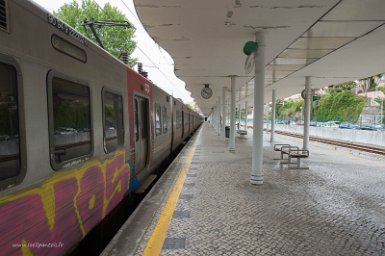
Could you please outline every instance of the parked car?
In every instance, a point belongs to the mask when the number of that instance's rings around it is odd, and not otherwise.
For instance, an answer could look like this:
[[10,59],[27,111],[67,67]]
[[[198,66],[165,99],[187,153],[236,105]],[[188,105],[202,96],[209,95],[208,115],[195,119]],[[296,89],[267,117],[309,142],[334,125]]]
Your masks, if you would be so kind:
[[344,129],[354,129],[358,128],[358,126],[354,124],[348,123],[341,123],[339,126],[339,128]]
[[372,126],[366,125],[361,126],[359,129],[364,130],[376,131],[377,129]]
[[73,128],[67,127],[57,127],[55,130],[55,134],[60,135],[66,135],[70,134],[77,133],[77,130]]

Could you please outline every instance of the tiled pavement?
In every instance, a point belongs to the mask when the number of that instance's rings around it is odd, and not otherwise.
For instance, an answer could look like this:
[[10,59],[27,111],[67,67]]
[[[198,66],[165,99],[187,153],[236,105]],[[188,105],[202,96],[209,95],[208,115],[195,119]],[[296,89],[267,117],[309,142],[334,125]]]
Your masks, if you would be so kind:
[[[311,142],[311,157],[303,162],[310,170],[301,170],[282,168],[274,158],[278,157],[278,153],[273,151],[266,134],[264,153],[264,185],[258,186],[249,184],[251,161],[251,135],[246,138],[237,138],[235,154],[228,152],[227,144],[210,125],[204,124],[202,131],[195,141],[196,149],[162,250],[160,255],[321,255],[385,255],[385,158]],[[301,144],[300,140],[276,135],[276,143],[294,143]],[[138,247],[136,255],[141,255],[146,244],[146,238]],[[145,238],[150,236],[152,228],[148,228]]]

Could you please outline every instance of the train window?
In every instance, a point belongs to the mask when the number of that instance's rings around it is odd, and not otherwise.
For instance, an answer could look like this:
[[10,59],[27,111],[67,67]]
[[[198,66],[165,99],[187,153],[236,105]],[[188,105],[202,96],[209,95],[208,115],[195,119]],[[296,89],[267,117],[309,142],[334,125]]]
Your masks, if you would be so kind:
[[176,113],[176,119],[177,117],[176,121],[177,125],[175,126],[178,128],[182,128],[182,112],[179,111],[181,110],[177,110]]
[[176,110],[175,113],[175,117],[174,121],[176,129],[177,128],[179,128],[179,124],[180,114],[178,110]]
[[0,181],[16,177],[20,174],[20,153],[19,130],[18,96],[17,83],[17,72],[14,66],[0,62],[0,136]]
[[92,150],[91,112],[90,107],[90,91],[88,87],[82,84],[57,77],[52,77],[52,84],[49,84],[48,91],[50,135],[50,142],[51,162],[54,169],[62,167],[66,167],[66,163],[70,163],[70,160],[79,160],[91,154]]
[[177,127],[180,128],[182,127],[182,112],[178,110],[178,112],[177,110],[178,116]]
[[162,109],[163,129],[163,133],[167,133],[168,128],[168,124],[167,121],[168,123],[167,109],[168,108],[164,107]]
[[141,138],[143,139],[147,139],[148,135],[148,118],[147,120],[148,114],[148,101],[144,99],[141,99],[140,102],[140,115],[141,113],[140,120],[140,128]]
[[124,136],[123,113],[123,103],[122,96],[103,90],[103,112],[104,124],[103,129],[104,127],[104,142],[105,152],[108,153],[114,151],[119,146],[124,145]]
[[53,47],[60,52],[61,52],[67,55],[84,63],[87,61],[87,56],[85,51],[79,47],[58,36],[54,34],[51,38],[51,42]]
[[161,113],[161,106],[160,106],[157,104],[155,104],[155,133],[157,136],[161,134],[162,130],[162,126]]
[[139,125],[138,108],[138,101],[136,98],[134,101],[134,127],[135,137],[135,141],[138,141],[139,139]]

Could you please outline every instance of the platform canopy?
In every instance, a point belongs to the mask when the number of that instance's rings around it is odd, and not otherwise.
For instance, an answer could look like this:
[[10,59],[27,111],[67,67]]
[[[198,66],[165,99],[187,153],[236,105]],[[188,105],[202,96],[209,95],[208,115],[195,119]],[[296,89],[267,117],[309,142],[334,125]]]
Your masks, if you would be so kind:
[[[230,87],[230,75],[237,75],[237,89],[242,92],[237,94],[237,102],[245,98],[245,84],[250,83],[248,95],[252,92],[254,73],[246,74],[244,67],[246,56],[242,50],[245,42],[255,40],[256,31],[264,31],[266,40],[265,67],[265,102],[271,101],[271,89],[276,89],[278,98],[286,97],[300,92],[304,89],[305,77],[310,75],[312,88],[319,88],[338,83],[372,76],[385,72],[385,0],[225,0],[134,0],[137,12],[149,35],[172,56],[175,62],[175,74],[186,83],[186,89],[192,92],[192,96],[204,114],[208,115],[222,91],[223,86]],[[205,83],[213,90],[213,96],[206,100],[200,95]]]

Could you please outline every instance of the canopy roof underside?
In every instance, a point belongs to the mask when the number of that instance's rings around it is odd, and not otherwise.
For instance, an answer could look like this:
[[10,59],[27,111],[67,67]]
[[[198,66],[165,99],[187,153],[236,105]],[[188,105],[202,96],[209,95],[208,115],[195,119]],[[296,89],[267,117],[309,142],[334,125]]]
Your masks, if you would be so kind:
[[[255,40],[256,31],[265,31],[265,101],[271,101],[271,89],[276,89],[277,97],[286,97],[303,91],[306,76],[311,76],[311,88],[318,88],[338,83],[376,75],[385,71],[385,0],[379,0],[212,0],[208,1],[200,0],[134,0],[137,12],[149,35],[172,56],[175,62],[175,75],[186,82],[186,87],[204,114],[208,115],[222,92],[222,86],[230,87],[230,75],[237,75],[237,101],[243,100],[252,93],[253,83],[253,73],[245,74],[244,64],[246,57],[241,50],[246,41]],[[209,84],[214,93],[210,99],[203,99],[200,93],[205,84]],[[248,82],[247,96],[245,86]]]

